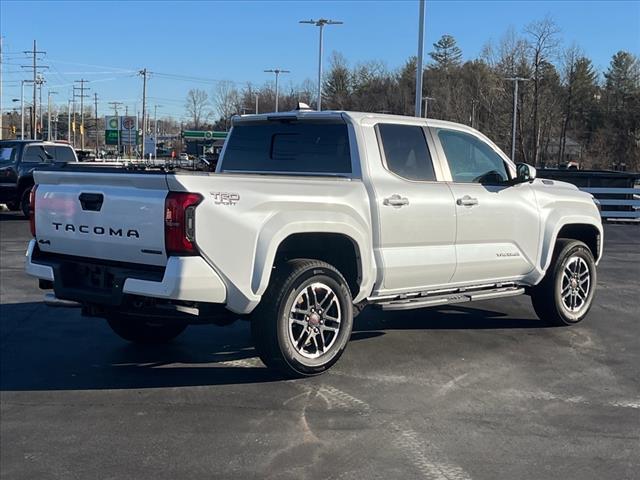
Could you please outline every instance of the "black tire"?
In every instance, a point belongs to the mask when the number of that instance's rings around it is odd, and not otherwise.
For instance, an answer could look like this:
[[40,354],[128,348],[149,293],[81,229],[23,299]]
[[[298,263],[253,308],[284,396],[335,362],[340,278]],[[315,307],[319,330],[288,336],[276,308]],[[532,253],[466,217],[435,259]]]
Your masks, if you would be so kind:
[[107,321],[112,330],[119,336],[125,340],[135,343],[142,344],[159,344],[166,343],[172,340],[182,333],[188,324],[176,320],[150,319],[124,315],[119,315],[113,314],[108,317]]
[[[591,251],[584,243],[576,240],[560,239],[556,243],[552,260],[543,280],[531,290],[531,299],[535,312],[540,319],[553,325],[564,326],[576,324],[585,318],[592,305],[596,287],[597,277],[595,261]],[[588,271],[589,282],[584,289],[580,290],[580,297],[575,296],[576,310],[572,310],[565,302],[568,301],[571,305],[571,298],[563,300],[563,288],[566,292],[577,291],[573,289],[570,277],[565,275],[565,268],[573,266],[577,262],[585,267],[584,271]],[[581,280],[577,279],[574,284],[582,286]],[[574,259],[581,259],[583,263]],[[579,299],[584,296],[584,301]]]
[[[261,359],[266,366],[276,369],[288,377],[301,377],[317,375],[325,371],[338,361],[345,349],[350,337],[353,325],[353,309],[351,293],[347,283],[339,271],[329,264],[321,261],[309,259],[295,259],[278,266],[273,273],[269,286],[263,296],[261,302],[251,315],[251,331],[254,344]],[[310,315],[299,314],[301,323],[306,323],[306,328],[297,324],[290,327],[289,321],[293,304],[296,299],[304,304],[306,312],[315,311]],[[302,347],[294,345],[294,336],[296,329],[300,334],[300,341],[306,333],[308,343],[302,342]],[[300,301],[300,295],[309,298],[314,297],[315,303]],[[340,320],[338,327],[331,318],[337,315]],[[322,342],[325,351],[321,353],[318,342]],[[309,350],[316,349],[315,354],[305,350],[307,344]],[[323,313],[325,300],[329,306]],[[315,289],[311,289],[311,284],[319,284]],[[337,332],[333,333],[329,328],[336,328]],[[319,355],[312,359],[306,355]],[[318,293],[324,287],[328,289]],[[334,297],[330,296],[329,291],[333,293]]]
[[20,209],[25,217],[29,219],[30,213],[30,194],[33,187],[29,185],[22,193],[20,199]]

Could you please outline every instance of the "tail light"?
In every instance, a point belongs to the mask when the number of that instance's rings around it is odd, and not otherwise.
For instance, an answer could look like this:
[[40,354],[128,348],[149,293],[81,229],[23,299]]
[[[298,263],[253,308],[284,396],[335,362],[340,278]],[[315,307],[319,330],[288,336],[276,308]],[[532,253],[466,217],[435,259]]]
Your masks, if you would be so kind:
[[203,199],[202,195],[194,193],[178,192],[169,192],[165,201],[165,248],[168,256],[176,256],[197,255],[197,250],[195,244],[195,208]]
[[30,203],[29,207],[29,211],[30,229],[32,236],[36,236],[35,212],[36,202],[36,195],[37,185],[34,185],[30,192],[29,203]]

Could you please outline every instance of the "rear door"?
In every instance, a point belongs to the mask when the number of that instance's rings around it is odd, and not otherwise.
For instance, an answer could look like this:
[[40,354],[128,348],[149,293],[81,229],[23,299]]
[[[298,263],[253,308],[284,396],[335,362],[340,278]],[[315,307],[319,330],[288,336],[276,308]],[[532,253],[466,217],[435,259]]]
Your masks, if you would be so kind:
[[448,283],[455,271],[455,235],[456,223],[453,196],[447,183],[438,181],[442,176],[439,166],[433,161],[431,144],[426,128],[419,124],[395,123],[379,123],[367,132],[376,136],[365,143],[373,150],[368,152],[370,174],[374,177],[372,183],[375,192],[374,207],[378,221],[378,233],[374,246],[377,259],[382,271],[380,294],[419,290]]
[[36,240],[41,251],[46,252],[113,261],[154,265],[166,265],[164,238],[164,205],[168,190],[164,174],[95,173],[77,172],[36,171],[34,176],[38,186],[36,192]]
[[513,185],[508,184],[511,174],[504,158],[488,143],[478,136],[459,130],[439,128],[433,130],[434,138],[445,157],[450,177],[450,187],[454,195],[457,223],[456,246],[457,266],[452,283],[477,283],[521,277],[533,269],[537,252],[539,232],[539,216],[534,193],[528,183]]

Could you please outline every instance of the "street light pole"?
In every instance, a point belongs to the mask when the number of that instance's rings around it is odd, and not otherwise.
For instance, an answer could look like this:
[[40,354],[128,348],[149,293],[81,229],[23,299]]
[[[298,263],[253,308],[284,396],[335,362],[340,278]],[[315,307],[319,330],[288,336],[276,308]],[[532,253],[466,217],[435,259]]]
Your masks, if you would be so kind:
[[157,110],[158,107],[162,107],[162,105],[154,105],[154,143],[154,159],[157,159],[158,129]]
[[515,162],[516,131],[517,133],[517,116],[518,94],[518,85],[520,81],[528,81],[531,79],[520,77],[512,77],[504,79],[506,80],[514,82],[514,91],[513,112],[512,135],[511,156],[511,160]]
[[48,141],[51,141],[51,95],[53,94],[57,94],[57,92],[49,90],[48,93],[48,99],[47,97],[48,103],[48,108],[47,112],[48,116],[48,128],[47,137]]
[[[290,71],[277,68],[274,69],[264,70],[265,73],[274,73],[275,75],[275,112],[278,112],[278,105],[279,91],[278,87],[279,75],[282,73],[290,73]],[[257,111],[257,106],[256,109]]]
[[425,96],[424,98],[423,96],[424,104],[424,118],[428,118],[428,102],[431,101],[435,101],[435,98],[433,97]]
[[298,23],[313,25],[319,27],[319,47],[318,70],[318,79],[317,102],[317,110],[321,111],[322,91],[322,83],[323,37],[323,30],[326,25],[339,25],[344,23],[341,21],[335,21],[328,19],[321,18],[318,20],[302,20]]
[[416,82],[415,105],[415,117],[421,117],[422,82],[423,80],[423,58],[424,36],[424,23],[425,0],[420,0],[419,5],[419,30],[418,49],[416,71]]
[[21,105],[21,140],[24,140],[24,135],[25,123],[24,119],[25,115],[24,102],[24,84],[30,82],[30,80],[22,80],[21,83],[21,97],[20,101]]

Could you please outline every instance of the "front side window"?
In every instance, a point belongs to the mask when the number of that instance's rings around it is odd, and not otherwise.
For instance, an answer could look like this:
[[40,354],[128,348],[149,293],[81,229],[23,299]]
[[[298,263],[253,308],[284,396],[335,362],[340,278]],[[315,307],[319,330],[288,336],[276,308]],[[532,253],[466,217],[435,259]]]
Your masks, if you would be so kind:
[[25,152],[23,156],[23,162],[32,163],[43,163],[48,161],[47,154],[43,146],[39,145],[33,145],[27,147]]
[[459,131],[440,129],[438,135],[448,162],[453,181],[461,183],[473,183],[498,184],[506,182],[509,178],[504,160],[489,145],[472,135]]
[[435,174],[431,157],[428,148],[423,128],[419,126],[392,124],[378,124],[378,130],[388,170],[405,179],[419,181],[436,181]]
[[297,173],[338,174],[351,174],[351,162],[348,129],[346,123],[307,121],[269,121],[235,125],[228,140],[222,164],[222,171],[232,172]]

